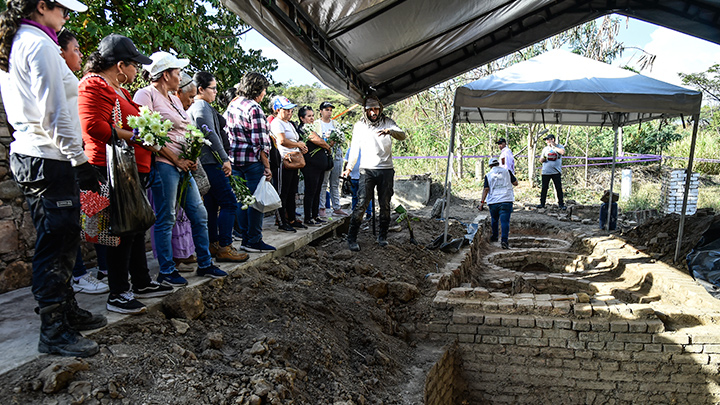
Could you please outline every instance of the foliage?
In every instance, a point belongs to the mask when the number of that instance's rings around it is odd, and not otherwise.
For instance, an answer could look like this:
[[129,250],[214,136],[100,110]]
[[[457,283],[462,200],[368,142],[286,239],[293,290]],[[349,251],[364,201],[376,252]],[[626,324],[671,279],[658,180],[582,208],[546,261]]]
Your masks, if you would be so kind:
[[627,152],[646,154],[661,154],[672,143],[682,138],[682,134],[676,126],[665,124],[661,121],[656,124],[650,123],[638,126],[634,126],[624,129],[623,143],[624,149]]
[[160,50],[167,51],[190,60],[189,72],[204,70],[214,73],[220,87],[229,87],[237,83],[245,72],[256,71],[269,75],[277,66],[277,60],[264,58],[259,50],[245,50],[239,45],[238,38],[247,27],[238,16],[224,7],[220,0],[209,0],[202,2],[191,0],[138,0],[130,1],[108,0],[87,0],[83,2],[90,8],[86,13],[77,13],[65,26],[77,35],[83,54],[87,55],[96,50],[100,40],[111,33],[124,35],[132,39],[140,51],[148,55]]
[[[699,131],[696,142],[695,155],[695,160],[693,166],[693,171],[708,174],[720,174],[720,164],[716,163],[698,161],[697,159],[720,159],[720,150],[717,146],[720,142],[720,134],[714,131]],[[688,135],[670,145],[667,150],[666,155],[680,157],[688,157],[690,153],[691,136]],[[687,160],[671,160],[666,162],[669,166],[681,168],[687,166]]]
[[720,64],[716,64],[708,68],[706,72],[694,73],[679,73],[684,85],[685,84],[694,87],[703,93],[704,98],[712,100],[715,102],[720,102]]

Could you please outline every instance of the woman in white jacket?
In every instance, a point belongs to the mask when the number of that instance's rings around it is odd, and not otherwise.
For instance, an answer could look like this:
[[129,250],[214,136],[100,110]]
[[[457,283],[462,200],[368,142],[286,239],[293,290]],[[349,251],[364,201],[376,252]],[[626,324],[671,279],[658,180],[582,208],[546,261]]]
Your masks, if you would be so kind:
[[98,178],[83,151],[77,104],[78,81],[61,57],[56,35],[68,19],[70,11],[87,11],[86,5],[74,0],[10,0],[0,18],[0,84],[8,120],[15,130],[14,140],[10,145],[10,167],[16,181],[25,195],[37,233],[33,263],[32,291],[39,307],[37,311],[41,316],[41,330],[38,348],[39,352],[71,356],[91,356],[99,351],[97,343],[83,337],[78,331],[98,328],[106,324],[106,318],[78,308],[70,281],[80,237],[80,207],[78,182],[82,189],[99,191]]

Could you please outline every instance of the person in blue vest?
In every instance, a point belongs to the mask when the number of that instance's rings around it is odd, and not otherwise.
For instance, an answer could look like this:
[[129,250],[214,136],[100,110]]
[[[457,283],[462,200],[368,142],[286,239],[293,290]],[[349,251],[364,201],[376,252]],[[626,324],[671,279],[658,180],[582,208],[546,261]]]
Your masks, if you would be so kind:
[[498,221],[500,225],[501,235],[501,247],[504,249],[509,249],[508,239],[509,235],[510,217],[513,209],[514,195],[514,191],[513,187],[518,185],[517,180],[513,173],[501,166],[497,158],[491,158],[489,161],[490,170],[484,179],[484,187],[480,210],[486,202],[491,215],[491,223],[492,235],[489,241],[494,242],[498,241]]

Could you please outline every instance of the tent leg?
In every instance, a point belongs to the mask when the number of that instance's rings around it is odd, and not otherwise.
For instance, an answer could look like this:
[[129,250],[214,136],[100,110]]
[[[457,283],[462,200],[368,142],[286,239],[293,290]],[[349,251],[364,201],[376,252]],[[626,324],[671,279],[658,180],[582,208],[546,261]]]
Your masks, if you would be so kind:
[[686,171],[686,176],[683,199],[682,210],[680,219],[675,252],[673,262],[677,264],[678,262],[684,230],[684,225],[687,207],[693,165],[697,133],[698,129],[699,113],[692,116],[694,121],[693,125],[693,129],[688,165]]
[[607,220],[604,226],[605,230],[609,231],[611,221],[612,217],[611,218],[613,199],[613,189],[615,173],[615,168],[618,145],[619,120],[620,118],[619,114],[615,114],[613,121],[614,139],[613,154],[609,192],[609,197],[607,211]]
[[451,126],[451,136],[449,144],[447,166],[446,172],[445,187],[445,192],[443,204],[443,216],[445,223],[443,242],[447,244],[447,240],[449,221],[447,216],[448,212],[450,191],[450,170],[452,163],[454,148],[455,132],[456,124],[453,118]]

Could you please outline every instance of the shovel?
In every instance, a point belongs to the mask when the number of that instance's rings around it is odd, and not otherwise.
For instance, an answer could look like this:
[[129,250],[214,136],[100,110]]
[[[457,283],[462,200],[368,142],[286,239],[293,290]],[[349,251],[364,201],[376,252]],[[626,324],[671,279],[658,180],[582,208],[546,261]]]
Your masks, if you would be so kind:
[[411,226],[410,221],[410,217],[406,209],[401,205],[400,205],[395,208],[395,213],[396,211],[400,215],[396,221],[398,224],[404,220],[406,221],[409,231],[410,235],[410,242],[416,245],[418,244],[414,237],[414,233]]

